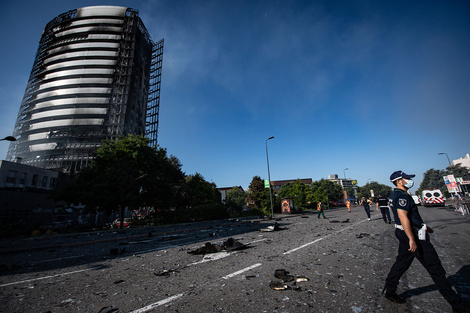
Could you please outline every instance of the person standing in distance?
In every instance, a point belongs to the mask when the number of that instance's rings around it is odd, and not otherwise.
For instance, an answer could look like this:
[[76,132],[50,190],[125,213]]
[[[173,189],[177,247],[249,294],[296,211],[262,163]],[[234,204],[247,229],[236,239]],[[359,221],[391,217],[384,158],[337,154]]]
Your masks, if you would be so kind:
[[384,197],[380,194],[378,195],[376,206],[378,211],[380,207],[380,211],[381,211],[383,218],[384,222],[387,223],[391,224],[391,219],[388,204],[389,204],[389,200],[385,197]]
[[390,175],[391,182],[396,186],[390,197],[390,207],[393,213],[395,221],[395,235],[399,241],[398,254],[395,262],[391,268],[389,273],[382,293],[385,293],[385,298],[396,303],[404,303],[407,301],[399,296],[396,292],[399,281],[402,276],[412,264],[414,258],[417,258],[431,276],[441,294],[453,308],[453,312],[470,312],[470,308],[465,306],[460,296],[452,289],[438,255],[430,241],[429,234],[434,231],[429,227],[425,225],[419,213],[418,208],[408,191],[414,184],[412,178],[416,175],[409,175],[401,171],[396,171]]
[[322,215],[324,219],[329,219],[325,217],[324,210],[324,206],[321,201],[317,204],[318,217],[319,219],[321,214]]
[[370,220],[370,204],[373,202],[369,199],[365,199],[365,197],[362,197],[361,202],[360,200],[360,205],[363,205],[366,213],[368,217],[369,222]]

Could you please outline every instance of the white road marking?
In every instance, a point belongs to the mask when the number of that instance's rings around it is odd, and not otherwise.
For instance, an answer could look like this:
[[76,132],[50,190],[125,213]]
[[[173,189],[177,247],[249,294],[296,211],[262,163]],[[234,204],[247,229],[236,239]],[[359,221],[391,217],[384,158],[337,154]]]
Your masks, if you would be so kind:
[[296,251],[304,248],[315,243],[327,238],[331,236],[331,234],[324,237],[319,238],[311,242],[305,244],[296,248],[295,248],[283,253],[285,255],[289,254]]
[[8,283],[0,285],[0,287],[2,287],[19,284],[32,282],[46,279],[64,276],[74,274],[92,270],[100,269],[104,268],[100,266],[101,267],[96,267],[80,270],[53,275],[31,279],[20,281]]
[[221,278],[225,279],[228,279],[243,273],[257,267],[263,265],[260,263],[258,263],[253,265],[238,271],[231,274],[227,275]]
[[141,313],[146,312],[150,310],[159,306],[164,305],[173,301],[183,296],[183,293],[181,293],[165,299],[164,299],[137,310],[129,312],[130,313]]
[[296,251],[304,248],[308,246],[318,242],[329,237],[337,234],[355,226],[368,220],[362,220],[358,222],[349,226],[334,232],[335,233],[327,235],[323,237],[322,237],[298,247],[285,252],[282,254],[286,255]]

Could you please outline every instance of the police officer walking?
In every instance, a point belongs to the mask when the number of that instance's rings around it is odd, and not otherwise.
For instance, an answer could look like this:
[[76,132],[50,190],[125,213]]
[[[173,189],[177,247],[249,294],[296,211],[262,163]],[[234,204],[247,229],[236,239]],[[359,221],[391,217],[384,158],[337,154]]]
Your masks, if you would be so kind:
[[419,213],[417,206],[407,191],[413,186],[413,182],[412,178],[416,175],[408,175],[401,171],[396,171],[390,177],[391,182],[396,186],[390,197],[390,204],[395,220],[395,235],[399,241],[398,255],[387,277],[383,292],[385,292],[385,298],[396,303],[406,303],[405,299],[399,296],[396,292],[399,281],[402,276],[411,265],[414,258],[417,258],[426,269],[431,276],[441,294],[453,308],[453,312],[470,312],[470,309],[464,305],[460,296],[452,289],[438,255],[430,241],[429,234],[434,231],[429,227],[425,225]]
[[380,207],[380,210],[382,214],[384,222],[387,223],[391,224],[391,219],[388,204],[389,204],[389,200],[385,197],[384,197],[380,194],[379,194],[376,205],[378,211]]

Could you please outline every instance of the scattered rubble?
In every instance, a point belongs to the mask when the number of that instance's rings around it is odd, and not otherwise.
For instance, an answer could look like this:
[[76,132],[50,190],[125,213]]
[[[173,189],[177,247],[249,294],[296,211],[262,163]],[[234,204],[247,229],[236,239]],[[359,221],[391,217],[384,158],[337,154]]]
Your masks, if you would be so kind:
[[[301,288],[295,283],[308,281],[310,280],[306,277],[300,276],[295,277],[295,276],[289,274],[289,272],[284,269],[277,269],[276,271],[275,269],[274,277],[278,279],[276,280],[271,281],[269,285],[271,289],[276,290],[285,290],[289,289],[296,290],[300,290]],[[290,285],[286,284],[288,283],[292,283]]]
[[284,290],[288,289],[287,283],[286,285],[283,281],[277,280],[273,280],[275,281],[271,281],[269,285],[271,289],[276,290]]
[[159,276],[168,276],[172,273],[179,273],[179,270],[184,268],[187,266],[184,266],[176,268],[173,269],[163,270],[159,272],[154,273],[154,275]]
[[111,307],[105,307],[101,308],[99,312],[97,313],[110,313],[117,312],[120,310],[116,308],[114,308],[110,306]]
[[275,269],[274,277],[278,278],[284,281],[285,282],[289,282],[294,280],[294,276],[288,274],[290,273],[285,270],[286,269],[277,269],[276,271]]
[[278,223],[276,221],[275,224],[273,226],[269,226],[265,228],[260,229],[261,232],[270,232],[284,230],[288,228],[284,228],[280,227]]
[[207,242],[204,246],[192,251],[188,251],[189,254],[193,254],[197,255],[202,254],[215,253],[223,251],[231,251],[243,249],[247,247],[247,245],[243,244],[236,240],[232,238],[228,238],[222,245],[214,244]]
[[329,220],[331,224],[332,223],[350,223],[350,219],[347,219],[342,221],[334,220]]

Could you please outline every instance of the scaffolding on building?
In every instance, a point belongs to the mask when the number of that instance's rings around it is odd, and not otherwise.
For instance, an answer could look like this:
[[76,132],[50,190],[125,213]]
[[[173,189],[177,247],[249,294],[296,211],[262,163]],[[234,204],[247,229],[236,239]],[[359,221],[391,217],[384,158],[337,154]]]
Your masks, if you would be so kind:
[[[13,134],[18,140],[10,144],[6,160],[23,159],[25,164],[48,169],[56,169],[66,173],[77,171],[86,166],[93,160],[95,151],[99,148],[103,139],[116,139],[126,134],[145,135],[150,141],[149,146],[156,147],[157,143],[163,51],[163,39],[156,43],[152,41],[148,32],[138,16],[138,9],[124,8],[125,14],[118,17],[123,19],[122,30],[119,34],[117,56],[109,57],[110,61],[115,59],[114,72],[109,74],[109,82],[99,82],[100,86],[109,87],[110,91],[106,94],[68,94],[48,96],[52,99],[80,99],[84,97],[101,97],[106,103],[108,111],[101,124],[86,124],[75,123],[68,125],[51,126],[41,132],[46,136],[29,140],[30,135],[38,132],[30,127],[33,112],[46,112],[44,108],[38,110],[35,106],[48,97],[36,98],[46,88],[40,89],[48,72],[47,58],[51,56],[50,49],[63,47],[70,42],[88,42],[86,33],[75,33],[57,38],[55,33],[67,29],[75,19],[83,20],[91,17],[78,14],[80,9],[69,11],[55,18],[47,24],[42,35],[28,82],[18,115]],[[32,152],[30,144],[46,144],[54,141],[54,146],[39,152]],[[94,83],[75,82],[74,87],[87,87]],[[69,67],[75,69],[92,68],[93,65],[81,66],[74,66]],[[41,119],[59,120],[43,114]],[[104,108],[103,102],[97,102],[95,107]],[[97,114],[89,113],[90,118],[98,119]],[[51,90],[62,88],[58,85],[50,87]],[[83,104],[77,101],[74,108],[78,108]],[[65,118],[74,119],[73,112]],[[105,47],[104,50],[109,51],[114,48]],[[97,78],[99,74],[87,74]],[[84,107],[90,107],[89,103],[83,103]],[[83,112],[79,118],[87,118]],[[64,50],[56,49],[60,55]],[[94,59],[105,59],[101,55]],[[104,65],[101,67],[109,67],[112,65]],[[70,79],[76,79],[76,75]]]
[[147,105],[146,122],[146,135],[150,140],[150,146],[156,147],[158,143],[157,140],[158,134],[159,112],[160,97],[161,81],[162,69],[163,53],[164,39],[163,39],[153,45],[152,54],[152,59],[150,77],[150,82]]

